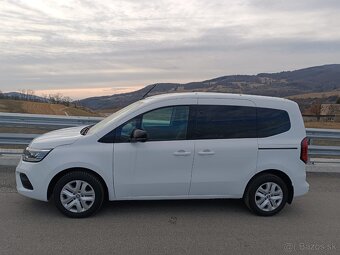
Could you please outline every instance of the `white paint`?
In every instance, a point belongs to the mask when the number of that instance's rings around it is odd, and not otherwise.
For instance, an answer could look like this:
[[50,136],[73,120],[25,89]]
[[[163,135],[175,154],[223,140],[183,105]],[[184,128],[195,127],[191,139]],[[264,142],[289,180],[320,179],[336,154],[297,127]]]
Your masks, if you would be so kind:
[[[301,195],[307,192],[309,186],[306,180],[306,166],[300,159],[300,143],[306,134],[300,111],[296,103],[289,100],[276,98],[229,94],[205,93],[186,93],[161,95],[145,99],[105,122],[101,123],[85,136],[79,135],[80,128],[69,128],[48,133],[32,141],[30,147],[38,149],[53,149],[42,162],[36,163],[20,162],[17,168],[17,186],[19,193],[40,200],[47,201],[47,188],[52,178],[61,171],[71,168],[85,168],[96,172],[102,177],[108,188],[110,200],[141,199],[206,198],[241,198],[248,182],[254,175],[265,170],[274,169],[279,170],[287,174],[291,180],[294,187],[294,196]],[[194,105],[196,104],[241,105],[266,107],[282,109],[288,112],[291,120],[291,129],[284,133],[266,138],[215,140],[198,140],[166,141],[138,143],[98,143],[99,139],[117,127],[139,114],[162,107],[177,105]],[[19,173],[26,173],[34,188],[33,192],[23,188],[19,179]],[[259,146],[263,147],[296,148],[292,150],[258,150]],[[173,155],[179,152],[186,152],[183,156]]]

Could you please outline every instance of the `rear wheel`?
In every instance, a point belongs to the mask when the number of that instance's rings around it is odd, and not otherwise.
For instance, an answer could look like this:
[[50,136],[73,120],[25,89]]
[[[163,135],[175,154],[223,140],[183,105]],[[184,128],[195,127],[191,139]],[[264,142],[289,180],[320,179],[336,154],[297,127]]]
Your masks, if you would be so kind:
[[84,171],[74,171],[66,174],[59,179],[54,188],[53,196],[56,207],[65,215],[69,217],[78,218],[88,217],[98,211],[101,207],[103,203],[104,199],[104,190],[103,186],[96,176],[93,175]]
[[271,174],[264,174],[255,178],[249,185],[245,193],[244,197],[244,201],[248,208],[253,212],[258,215],[263,216],[271,216],[276,214],[281,211],[284,207],[287,201],[288,197],[288,190],[287,186],[283,180],[279,177],[275,175]]

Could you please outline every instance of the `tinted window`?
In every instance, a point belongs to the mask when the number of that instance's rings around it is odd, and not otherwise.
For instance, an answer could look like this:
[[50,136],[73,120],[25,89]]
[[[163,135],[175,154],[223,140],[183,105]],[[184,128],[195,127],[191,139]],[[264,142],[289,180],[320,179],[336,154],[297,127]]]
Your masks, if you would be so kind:
[[232,106],[206,105],[202,105],[197,107],[196,118],[196,123],[194,133],[194,138],[199,139],[221,139],[244,138],[256,138],[256,107]]
[[132,131],[136,128],[145,130],[148,134],[148,141],[178,140],[186,139],[189,114],[189,106],[176,106],[170,107],[161,108],[151,111],[132,119],[124,124],[117,128],[116,133],[116,142],[128,142],[130,139]]
[[258,137],[267,137],[279,134],[287,131],[290,129],[291,125],[288,113],[286,111],[282,110],[266,108],[257,108],[258,124],[257,123],[258,129]]

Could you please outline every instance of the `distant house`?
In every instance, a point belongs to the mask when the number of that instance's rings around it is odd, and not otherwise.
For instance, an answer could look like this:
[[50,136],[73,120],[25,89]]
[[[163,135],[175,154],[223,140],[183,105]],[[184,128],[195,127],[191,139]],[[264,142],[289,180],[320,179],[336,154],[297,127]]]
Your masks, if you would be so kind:
[[340,104],[322,104],[321,107],[321,115],[340,115]]
[[340,104],[323,104],[319,105],[313,105],[303,113],[303,117],[305,121],[333,121],[340,122]]

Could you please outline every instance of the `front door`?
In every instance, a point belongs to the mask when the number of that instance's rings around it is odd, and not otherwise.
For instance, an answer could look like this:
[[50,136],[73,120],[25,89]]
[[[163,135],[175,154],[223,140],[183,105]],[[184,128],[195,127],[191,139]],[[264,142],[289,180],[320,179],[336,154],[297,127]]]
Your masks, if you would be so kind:
[[[114,185],[117,199],[125,199],[139,197],[152,198],[188,196],[194,153],[194,142],[186,140],[187,136],[189,113],[189,106],[171,106],[157,109],[150,111],[128,121],[116,129],[116,141],[114,145]],[[135,128],[143,129],[148,133],[148,139],[146,142],[130,142],[130,135]]]

